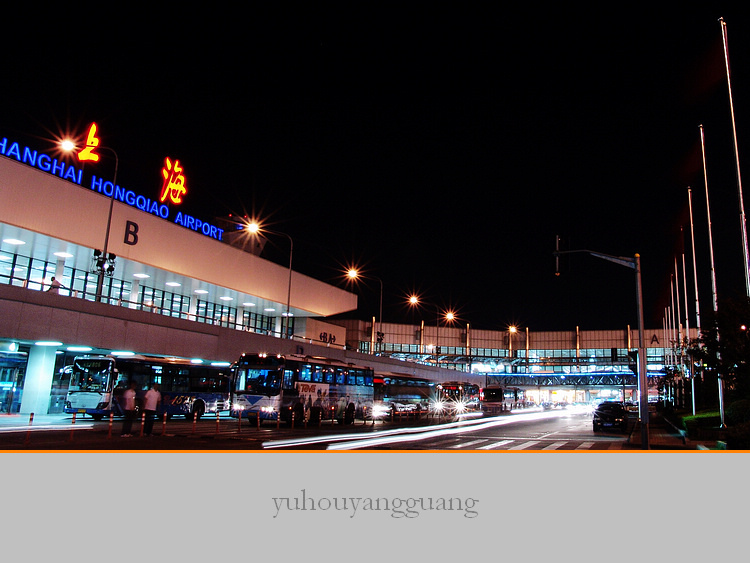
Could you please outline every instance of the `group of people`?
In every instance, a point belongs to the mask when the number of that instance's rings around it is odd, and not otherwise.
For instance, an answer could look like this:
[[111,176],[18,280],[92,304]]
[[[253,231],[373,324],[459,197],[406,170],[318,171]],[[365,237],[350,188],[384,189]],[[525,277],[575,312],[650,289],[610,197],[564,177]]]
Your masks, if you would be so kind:
[[[154,384],[145,394],[143,400],[143,409],[144,415],[142,436],[151,436],[156,412],[161,402],[161,395],[158,384]],[[132,425],[136,415],[136,398],[137,394],[136,389],[137,386],[135,382],[131,382],[130,386],[124,393],[122,397],[122,405],[125,415],[122,430],[121,437],[132,437]]]

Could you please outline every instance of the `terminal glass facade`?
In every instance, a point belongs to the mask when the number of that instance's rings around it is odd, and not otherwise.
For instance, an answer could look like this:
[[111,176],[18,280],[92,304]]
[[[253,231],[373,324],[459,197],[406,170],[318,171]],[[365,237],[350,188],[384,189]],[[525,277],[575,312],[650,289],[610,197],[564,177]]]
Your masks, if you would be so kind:
[[[102,288],[102,301],[111,304],[219,326],[268,334],[274,334],[275,318],[229,305],[192,298],[180,293],[151,287],[142,280],[135,283],[105,275]],[[63,265],[61,275],[56,262],[34,259],[17,252],[2,250],[0,254],[0,283],[41,291],[49,289],[49,281],[54,275],[62,284],[60,294],[94,301],[97,293],[98,273]],[[294,331],[294,317],[289,317],[289,330]]]

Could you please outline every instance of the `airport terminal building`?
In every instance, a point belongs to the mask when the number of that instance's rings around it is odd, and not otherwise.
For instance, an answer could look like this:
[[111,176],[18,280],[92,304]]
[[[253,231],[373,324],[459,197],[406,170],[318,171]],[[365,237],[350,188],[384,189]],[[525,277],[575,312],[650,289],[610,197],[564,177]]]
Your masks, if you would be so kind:
[[[444,381],[459,379],[484,385],[495,382],[524,389],[531,401],[580,401],[606,396],[633,397],[636,384],[631,353],[639,347],[638,332],[626,327],[608,331],[529,332],[473,330],[469,327],[381,324],[372,321],[332,319],[357,309],[357,295],[294,271],[290,266],[276,264],[237,245],[230,227],[216,218],[194,217],[180,210],[179,201],[187,193],[176,161],[165,160],[161,192],[118,185],[105,177],[107,167],[84,167],[40,148],[0,135],[0,413],[61,413],[67,384],[62,368],[82,353],[115,354],[119,352],[192,359],[230,364],[243,353],[260,351],[336,358],[346,362],[372,365],[377,373],[422,376]],[[672,349],[678,335],[666,327],[645,330],[650,396],[663,392],[658,383],[666,370],[679,362]]]

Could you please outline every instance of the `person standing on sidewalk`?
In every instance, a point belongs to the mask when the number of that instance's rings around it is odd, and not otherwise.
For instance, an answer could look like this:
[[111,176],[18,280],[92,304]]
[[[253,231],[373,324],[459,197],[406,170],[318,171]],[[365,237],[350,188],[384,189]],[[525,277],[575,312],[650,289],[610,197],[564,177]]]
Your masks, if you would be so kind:
[[131,382],[129,387],[123,394],[122,400],[123,404],[122,404],[124,412],[124,420],[122,430],[121,437],[131,437],[132,423],[135,416],[136,398],[136,382]]
[[145,394],[144,403],[144,411],[145,415],[143,435],[146,436],[150,436],[152,432],[154,422],[154,418],[158,407],[161,403],[161,395],[158,384],[155,383]]

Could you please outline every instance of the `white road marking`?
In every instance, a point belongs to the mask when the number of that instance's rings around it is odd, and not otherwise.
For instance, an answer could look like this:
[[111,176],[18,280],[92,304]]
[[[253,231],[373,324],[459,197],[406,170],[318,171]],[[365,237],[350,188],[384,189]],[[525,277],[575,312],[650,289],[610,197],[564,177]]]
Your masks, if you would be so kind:
[[529,441],[520,444],[516,446],[509,448],[509,450],[521,450],[530,448],[535,445],[539,443],[539,441]]
[[569,443],[566,441],[559,441],[548,445],[541,449],[546,450],[555,450],[561,447],[567,443]]
[[479,448],[477,449],[485,450],[494,449],[496,448],[513,442],[513,440],[503,440],[499,442],[495,442]]

